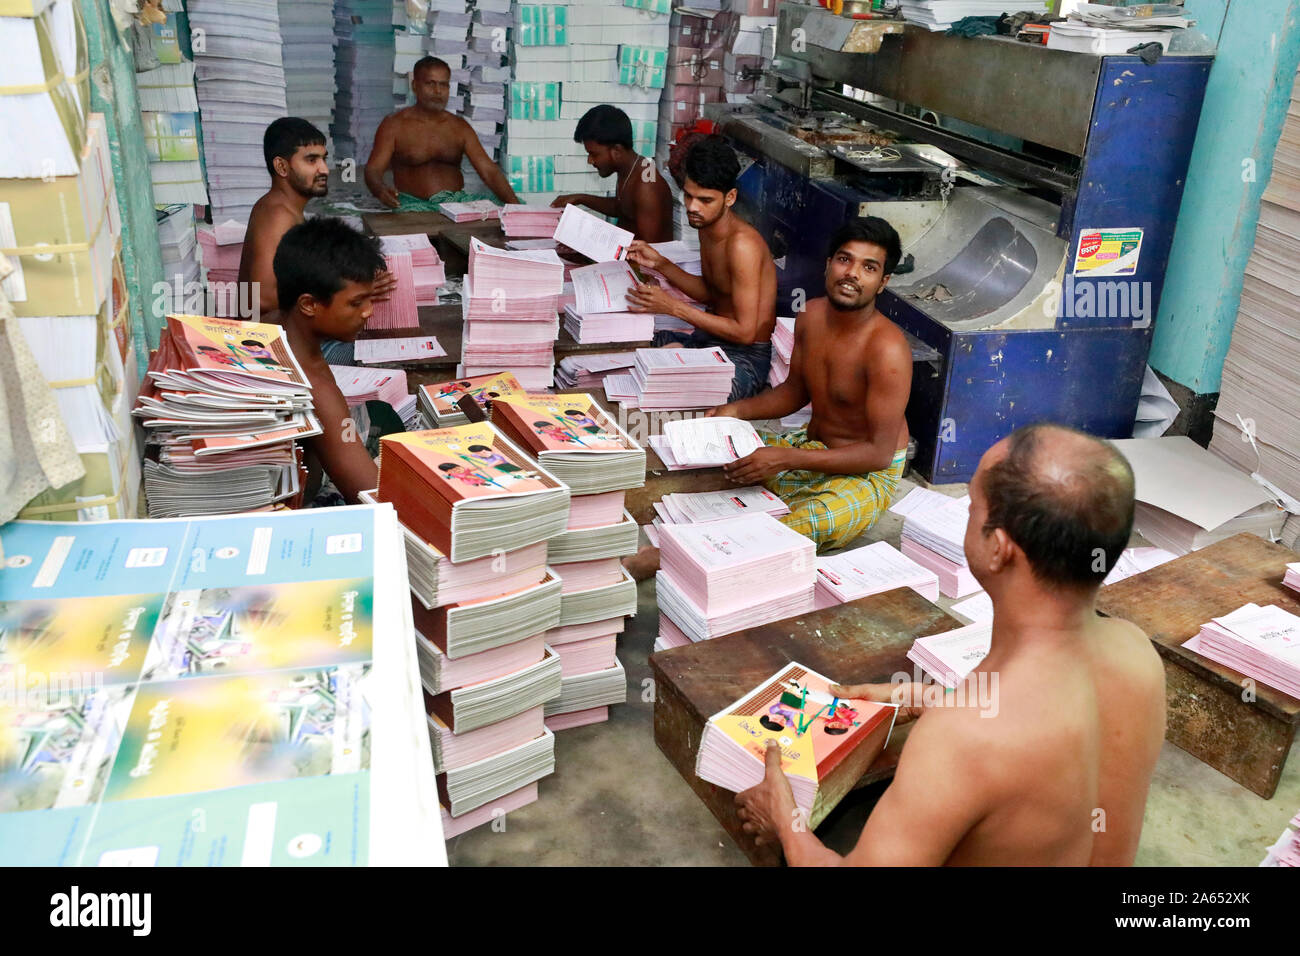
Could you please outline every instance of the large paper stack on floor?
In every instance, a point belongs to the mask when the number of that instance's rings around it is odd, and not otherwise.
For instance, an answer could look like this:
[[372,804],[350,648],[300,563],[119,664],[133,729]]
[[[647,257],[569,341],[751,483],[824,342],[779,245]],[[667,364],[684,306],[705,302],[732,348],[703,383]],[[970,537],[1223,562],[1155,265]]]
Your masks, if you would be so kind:
[[335,56],[337,93],[332,130],[335,155],[340,158],[354,158],[358,167],[364,165],[373,146],[375,132],[383,118],[392,111],[394,44],[391,0],[334,0],[334,31],[337,41]]
[[260,299],[254,296],[251,287],[241,289],[237,281],[246,224],[229,219],[213,226],[204,225],[197,228],[197,238],[201,251],[201,267],[206,287],[207,310],[214,316],[237,318],[257,318],[253,310],[260,309]]
[[1135,527],[1150,543],[1179,555],[1198,549],[1245,531],[1265,537],[1277,536],[1288,515],[1273,502],[1270,492],[1244,473],[1184,436],[1168,436],[1151,439],[1128,439],[1115,441],[1115,446],[1128,460],[1135,475]]
[[546,706],[547,725],[556,730],[602,721],[608,718],[608,705],[625,701],[626,679],[616,654],[617,635],[624,629],[624,617],[636,611],[636,584],[622,567],[620,559],[637,551],[637,524],[623,508],[625,491],[644,484],[645,453],[588,394],[503,396],[490,402],[492,421],[498,428],[572,489],[568,529],[549,541],[549,560],[553,573],[560,578],[562,593],[559,625],[547,633],[547,642],[561,657],[563,684],[561,696]]
[[1224,366],[1210,450],[1248,473],[1257,472],[1293,498],[1300,499],[1300,429],[1295,411],[1300,407],[1300,286],[1295,283],[1295,262],[1300,253],[1300,84],[1297,80],[1275,156],[1271,177],[1263,196],[1253,252],[1246,265],[1240,305]]
[[[697,641],[714,638],[812,610],[816,575],[815,548],[811,540],[790,529],[770,515],[762,514],[689,525],[664,525],[660,530],[661,568],[656,576],[657,597],[661,613],[660,636],[655,649],[682,643],[682,638]],[[765,582],[761,592],[754,591],[755,581]]]
[[1184,647],[1237,671],[1243,675],[1296,698],[1300,698],[1300,617],[1274,605],[1262,606],[1250,603],[1233,612],[1203,624],[1198,635],[1184,643]]
[[195,48],[197,92],[205,132],[214,123],[213,136],[205,136],[204,157],[213,221],[237,220],[246,224],[253,204],[265,193],[270,183],[261,146],[261,136],[269,122],[287,114],[277,0],[189,0],[188,11],[192,29],[205,31],[202,49]]
[[969,496],[954,499],[928,489],[916,488],[888,510],[905,518],[899,550],[908,558],[938,575],[940,592],[950,598],[964,597],[981,590],[967,564],[964,552],[964,539],[969,517]]
[[[43,178],[0,178],[0,248],[30,250],[4,255],[13,271],[2,281],[3,292],[18,318],[9,320],[14,338],[26,342],[41,376],[52,387],[56,409],[79,455],[85,475],[59,488],[47,489],[25,505],[19,516],[47,520],[94,520],[135,516],[139,483],[139,455],[129,415],[138,387],[136,356],[131,344],[127,287],[114,248],[120,242],[121,228],[104,115],[76,113],[67,117],[71,129],[59,129],[58,136],[73,135],[80,145],[72,171]],[[0,96],[0,115],[31,122],[22,135],[34,139],[46,96]],[[74,9],[61,5],[47,10],[40,23],[71,16]],[[41,245],[69,249],[56,255],[42,253]],[[8,150],[0,165],[9,168],[10,154],[23,150]],[[0,37],[12,32],[0,21]],[[53,428],[40,439],[50,442]],[[32,51],[15,46],[14,54]],[[0,66],[0,83],[8,77]],[[46,418],[33,413],[33,422]]]
[[0,866],[426,866],[446,864],[417,673],[398,524],[388,507],[349,507],[316,511],[185,520],[117,521],[80,525],[13,522],[0,527],[3,552],[32,558],[0,574],[0,671],[36,678],[0,698],[7,764],[0,778]]
[[306,119],[328,136],[332,125],[336,93],[335,47],[337,42],[333,27],[334,0],[279,0],[279,17],[288,114]]
[[563,285],[564,264],[553,250],[511,251],[496,249],[472,237],[468,268],[462,296],[462,313],[465,324],[461,365],[457,374],[466,378],[508,369],[527,388],[540,389],[553,385],[554,344],[558,334],[557,302]]
[[491,820],[493,809],[512,810],[536,798],[536,780],[554,770],[554,741],[544,724],[543,706],[561,692],[561,658],[546,645],[544,634],[560,623],[562,581],[547,568],[547,540],[563,531],[568,519],[568,489],[524,454],[489,423],[481,423],[386,437],[381,441],[379,499],[394,501],[405,530],[418,651],[445,827],[449,837]]
[[145,488],[151,517],[221,514],[260,509],[299,493],[299,471],[295,440],[321,433],[312,413],[312,392],[280,326],[197,316],[168,316],[158,349],[150,361],[148,376],[134,413],[146,428],[148,444],[158,446],[158,460],[145,462]]

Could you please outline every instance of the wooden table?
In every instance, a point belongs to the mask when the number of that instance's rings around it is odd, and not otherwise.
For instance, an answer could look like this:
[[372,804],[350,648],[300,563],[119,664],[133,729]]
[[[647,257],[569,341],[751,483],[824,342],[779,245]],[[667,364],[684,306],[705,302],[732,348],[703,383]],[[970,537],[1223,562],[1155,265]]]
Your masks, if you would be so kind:
[[[656,744],[755,865],[774,865],[780,863],[780,847],[755,847],[735,813],[735,794],[699,779],[695,773],[696,752],[707,719],[750,691],[792,660],[842,683],[888,682],[894,673],[914,671],[906,655],[916,637],[952,630],[963,624],[906,587],[729,636],[652,654],[649,660],[655,682],[654,729]],[[887,753],[872,767],[864,781],[874,782],[892,777],[897,753]],[[838,792],[825,801],[826,813],[846,794]],[[815,817],[810,822],[815,828],[822,820]]]
[[1300,595],[1281,585],[1286,563],[1298,560],[1296,552],[1253,535],[1240,534],[1100,590],[1097,607],[1102,613],[1134,622],[1149,635],[1164,662],[1167,682],[1167,739],[1267,800],[1274,794],[1300,720],[1300,701],[1182,647],[1200,631],[1201,624],[1251,603],[1275,605],[1300,615]]
[[461,223],[457,223],[438,212],[421,211],[415,212],[385,212],[362,212],[361,218],[367,229],[375,236],[401,235],[423,233],[429,236],[431,240],[449,234],[500,234],[500,223],[495,219]]

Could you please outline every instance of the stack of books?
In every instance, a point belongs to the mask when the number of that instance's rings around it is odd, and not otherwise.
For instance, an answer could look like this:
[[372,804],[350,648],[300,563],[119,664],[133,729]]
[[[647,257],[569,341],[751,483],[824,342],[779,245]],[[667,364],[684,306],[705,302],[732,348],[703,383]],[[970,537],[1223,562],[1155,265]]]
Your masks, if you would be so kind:
[[505,236],[518,239],[537,238],[553,238],[563,210],[545,205],[533,204],[507,204],[500,209],[501,226]]
[[277,0],[243,0],[235,7],[225,0],[191,0],[187,9],[191,30],[203,32],[204,44],[194,46],[197,92],[203,127],[216,126],[231,133],[218,139],[205,136],[204,163],[214,223],[232,219],[246,224],[253,205],[271,185],[261,146],[260,134],[270,122],[287,114],[286,91]]
[[807,825],[814,825],[834,807],[833,793],[846,794],[886,746],[897,710],[894,705],[836,697],[830,690],[831,680],[793,661],[746,695],[710,718],[701,736],[695,770],[700,779],[738,793],[760,784],[766,775],[766,750],[768,741],[775,741],[781,749],[781,768]]
[[1231,613],[1202,625],[1200,632],[1183,646],[1259,682],[1294,697],[1300,698],[1300,617],[1274,605],[1262,606],[1250,603]]
[[513,20],[511,14],[512,0],[475,0],[467,50],[462,47],[465,66],[469,74],[463,97],[464,116],[474,130],[485,150],[497,162],[500,158],[503,135],[501,130],[507,114],[506,84],[510,74],[506,59],[509,52]]
[[439,205],[439,211],[449,219],[457,223],[482,221],[499,219],[500,207],[490,199],[465,202],[445,202]]
[[762,438],[749,422],[724,416],[687,419],[664,422],[661,435],[651,435],[648,440],[651,447],[670,470],[677,470],[708,467],[719,467],[746,457],[764,445]]
[[939,634],[917,638],[906,657],[944,686],[955,689],[988,654],[991,643],[992,621],[975,623]]
[[957,500],[922,487],[916,488],[888,510],[904,517],[900,549],[902,554],[938,575],[940,592],[946,597],[961,598],[983,590],[969,569],[964,552],[964,539],[969,517],[969,495]]
[[[193,205],[185,204],[156,209],[158,234],[163,266],[163,277],[169,288],[162,293],[164,314],[188,312],[186,300],[193,291],[201,288],[201,272],[200,255],[196,232]],[[209,311],[205,308],[197,311]]]
[[794,333],[795,317],[777,317],[771,340],[772,350],[772,357],[769,374],[769,385],[775,387],[783,383],[789,377],[790,363],[794,345]]
[[1295,562],[1287,565],[1283,580],[1283,585],[1297,591],[1300,591],[1300,562]]
[[905,556],[887,542],[881,541],[866,546],[817,559],[817,608],[828,607],[898,588],[909,587],[933,603],[940,597],[938,575]]
[[603,390],[605,380],[612,374],[624,373],[634,365],[635,353],[630,351],[617,353],[569,355],[562,359],[556,368],[555,379],[558,387],[568,390],[592,391]]
[[406,373],[402,370],[364,368],[356,366],[330,366],[331,371],[350,409],[373,401],[380,401],[389,405],[405,423],[416,414],[417,397],[407,392]]
[[548,539],[567,527],[570,490],[529,458],[489,423],[485,422],[386,436],[380,441],[378,500],[395,504],[402,524],[456,562],[487,556],[496,551],[514,549]]
[[511,371],[527,388],[545,388],[553,385],[554,343],[558,333],[558,298],[562,289],[564,265],[553,250],[513,251],[497,249],[472,237],[462,308],[465,324],[462,364],[457,374],[467,377],[503,370]]
[[334,0],[278,0],[279,18],[286,91],[287,114],[305,119],[328,135],[332,123],[336,91],[335,55],[336,40],[332,23]]
[[573,491],[568,528],[549,542],[550,569],[562,579],[561,615],[558,628],[546,640],[561,655],[564,684],[561,696],[547,706],[548,725],[557,730],[607,719],[609,704],[625,700],[625,676],[615,656],[616,635],[623,630],[623,617],[636,612],[636,587],[619,560],[637,550],[637,524],[623,508],[625,491],[644,484],[645,453],[588,394],[507,396],[490,401],[492,423]]
[[438,290],[446,283],[445,266],[426,234],[392,235],[379,238],[384,257],[405,253],[409,255],[413,278],[415,301],[416,306],[433,306],[438,304]]
[[[816,572],[815,549],[813,542],[769,515],[761,514],[690,525],[664,525],[660,530],[661,567],[656,577],[659,608],[691,641],[700,641],[810,611],[813,607]],[[754,594],[754,581],[766,582],[761,594]]]
[[264,508],[299,494],[299,469],[295,440],[320,434],[320,427],[312,414],[312,392],[280,326],[206,317],[169,315],[134,412],[146,430],[148,444],[158,446],[158,460],[144,462],[145,483],[150,517],[221,514]]
[[[628,401],[618,398],[622,404],[648,411],[673,410],[714,407],[727,401],[731,391],[734,374],[734,366],[719,346],[706,348],[637,349],[630,384],[633,392]],[[619,376],[611,376],[610,381],[617,387],[624,385]]]

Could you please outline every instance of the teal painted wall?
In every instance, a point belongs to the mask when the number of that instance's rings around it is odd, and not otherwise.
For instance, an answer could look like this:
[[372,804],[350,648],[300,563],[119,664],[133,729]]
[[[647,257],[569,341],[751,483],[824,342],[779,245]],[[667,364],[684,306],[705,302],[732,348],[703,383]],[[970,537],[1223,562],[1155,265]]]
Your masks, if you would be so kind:
[[1266,186],[1300,60],[1300,0],[1187,0],[1188,13],[1199,20],[1198,29],[1219,40],[1177,225],[1150,357],[1151,366],[1199,395],[1217,392],[1240,300],[1244,269],[1253,247],[1261,196]]
[[132,52],[113,22],[106,0],[80,0],[88,40],[91,69],[91,108],[106,115],[114,178],[122,222],[121,256],[130,298],[131,328],[141,375],[147,362],[149,348],[156,346],[159,329],[148,307],[154,284],[163,281],[163,268],[158,238],[149,165],[145,146]]

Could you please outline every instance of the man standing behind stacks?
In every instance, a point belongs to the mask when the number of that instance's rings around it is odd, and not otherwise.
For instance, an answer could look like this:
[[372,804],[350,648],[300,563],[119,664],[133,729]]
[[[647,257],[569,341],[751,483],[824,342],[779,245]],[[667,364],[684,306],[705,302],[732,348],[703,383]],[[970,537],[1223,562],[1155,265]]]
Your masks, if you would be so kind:
[[634,264],[656,270],[680,292],[713,308],[711,313],[685,303],[655,283],[640,284],[626,296],[631,311],[671,315],[696,327],[692,333],[664,331],[655,335],[655,346],[702,348],[720,346],[736,367],[730,400],[752,397],[766,387],[770,364],[770,339],[775,324],[776,266],[761,234],[732,211],[737,195],[739,164],[734,152],[721,136],[709,136],[692,146],[685,159],[684,199],[689,223],[698,230],[703,274],[698,277],[682,270],[641,239],[632,243],[627,258]]
[[573,140],[584,145],[589,163],[603,179],[615,174],[615,196],[609,197],[575,194],[561,195],[551,203],[552,207],[563,207],[571,203],[585,206],[604,216],[615,217],[618,226],[634,233],[635,237],[651,244],[672,240],[671,192],[651,158],[641,156],[634,151],[631,121],[623,110],[607,104],[589,109],[577,124]]
[[[464,179],[460,164],[466,156],[487,187],[504,203],[519,203],[502,170],[488,157],[472,127],[464,119],[447,111],[451,71],[446,61],[428,55],[416,63],[411,74],[411,86],[417,102],[385,118],[376,131],[375,142],[364,171],[365,181],[370,192],[388,207],[403,210],[425,209],[443,203],[487,198],[463,193]],[[391,167],[394,187],[388,186],[383,177]]]

